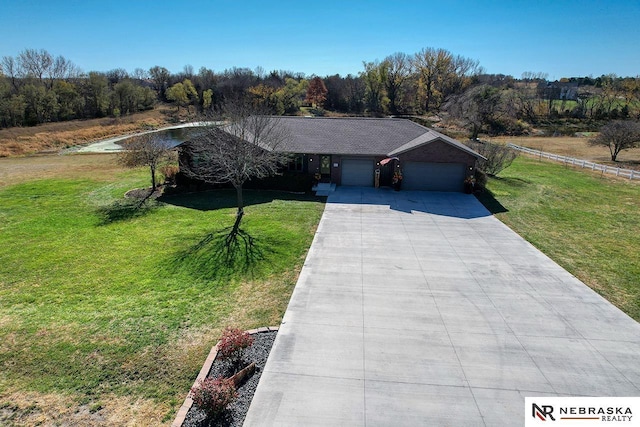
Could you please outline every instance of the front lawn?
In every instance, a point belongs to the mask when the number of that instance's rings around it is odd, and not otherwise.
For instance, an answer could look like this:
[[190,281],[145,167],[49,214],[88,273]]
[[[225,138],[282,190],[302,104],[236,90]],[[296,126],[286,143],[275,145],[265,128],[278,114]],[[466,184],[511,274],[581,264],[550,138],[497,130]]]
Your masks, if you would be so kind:
[[[246,214],[241,227],[255,239],[251,257],[239,251],[231,261],[219,254],[219,231],[233,224],[235,192],[222,190],[203,194],[168,197],[137,210],[121,198],[127,189],[149,185],[146,170],[132,171],[114,170],[111,156],[104,156],[104,170],[94,164],[90,173],[78,173],[79,178],[57,177],[22,179],[22,183],[0,187],[0,354],[0,425],[50,424],[73,421],[74,425],[157,425],[173,418],[208,352],[227,324],[245,328],[279,324],[324,206],[314,198],[274,192],[245,192]],[[83,163],[83,156],[65,156],[52,161]]]
[[603,176],[549,162],[520,157],[496,178],[488,180],[488,188],[496,200],[492,200],[486,194],[479,197],[506,224],[566,269],[635,319],[640,320],[640,183]]

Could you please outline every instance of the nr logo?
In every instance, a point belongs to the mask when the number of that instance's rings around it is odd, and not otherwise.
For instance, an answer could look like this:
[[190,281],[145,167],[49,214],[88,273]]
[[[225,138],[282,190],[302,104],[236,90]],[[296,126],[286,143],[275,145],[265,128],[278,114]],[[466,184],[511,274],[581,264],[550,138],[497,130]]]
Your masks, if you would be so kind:
[[551,421],[555,421],[553,414],[554,408],[550,405],[545,405],[539,406],[533,402],[532,407],[532,418],[538,418],[542,421],[547,421],[548,417]]

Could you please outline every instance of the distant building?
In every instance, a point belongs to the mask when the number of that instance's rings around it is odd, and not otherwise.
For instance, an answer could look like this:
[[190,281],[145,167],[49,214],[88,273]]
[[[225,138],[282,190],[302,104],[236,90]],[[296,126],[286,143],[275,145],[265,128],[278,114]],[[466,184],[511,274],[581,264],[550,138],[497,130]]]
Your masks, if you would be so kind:
[[548,82],[544,81],[539,83],[537,88],[538,92],[544,99],[561,100],[578,100],[578,82]]

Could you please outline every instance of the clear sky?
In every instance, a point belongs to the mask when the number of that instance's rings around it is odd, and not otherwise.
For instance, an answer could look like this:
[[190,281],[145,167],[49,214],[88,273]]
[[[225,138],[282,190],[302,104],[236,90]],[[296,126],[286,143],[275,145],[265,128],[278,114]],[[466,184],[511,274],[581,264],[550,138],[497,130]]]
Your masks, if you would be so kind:
[[115,68],[130,70],[161,65],[176,73],[189,63],[196,71],[203,65],[217,72],[236,66],[254,69],[260,65],[265,71],[279,69],[319,75],[359,73],[363,68],[361,62],[379,60],[395,52],[413,54],[425,47],[445,48],[454,54],[478,60],[488,73],[501,73],[520,77],[524,71],[547,72],[549,79],[614,73],[620,76],[640,76],[640,0],[436,0],[359,0],[294,1],[290,0],[193,0],[189,1],[141,0],[0,0],[0,56],[15,56],[24,49],[43,49],[71,60],[84,71],[105,71]]

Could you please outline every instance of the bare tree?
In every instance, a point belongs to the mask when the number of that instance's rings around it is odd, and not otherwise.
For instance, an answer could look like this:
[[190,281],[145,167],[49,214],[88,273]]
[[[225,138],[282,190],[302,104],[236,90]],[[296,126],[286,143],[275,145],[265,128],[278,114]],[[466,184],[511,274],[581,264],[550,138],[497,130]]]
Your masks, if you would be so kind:
[[500,144],[485,142],[473,141],[469,141],[465,144],[485,158],[481,159],[478,159],[477,168],[488,175],[495,176],[503,170],[511,165],[514,160],[518,157],[518,152],[508,146]]
[[82,72],[72,61],[68,60],[62,56],[55,57],[55,59],[49,73],[50,86],[52,87],[55,80],[68,80],[73,79],[78,77],[82,75]]
[[600,133],[589,142],[594,145],[600,145],[608,147],[610,152],[612,161],[616,161],[619,153],[623,150],[636,147],[640,145],[640,123],[629,120],[616,120],[605,125],[600,129]]
[[18,60],[21,66],[26,72],[27,76],[31,76],[36,78],[42,82],[44,77],[49,75],[54,62],[54,58],[50,53],[43,49],[39,50],[31,49],[26,49],[18,55]]
[[470,132],[470,139],[474,140],[485,127],[489,127],[490,130],[502,114],[501,107],[502,107],[501,90],[488,85],[480,85],[469,89],[462,94],[453,97],[447,104],[447,109],[452,117],[460,121]]
[[138,167],[145,166],[149,167],[152,186],[151,193],[153,193],[157,187],[156,172],[161,163],[168,159],[172,148],[172,144],[157,133],[147,133],[135,137],[126,142],[123,146],[124,150],[119,155],[119,163],[127,167]]
[[231,184],[237,191],[237,214],[232,233],[237,233],[244,213],[243,188],[244,183],[253,178],[260,179],[277,174],[280,166],[286,163],[289,157],[284,151],[289,135],[278,118],[260,114],[262,111],[250,105],[248,101],[236,101],[225,106],[223,122],[213,120],[209,117],[205,121],[212,124],[205,126],[197,136],[180,147],[180,171],[186,176],[212,184]]
[[0,67],[5,75],[10,79],[15,91],[19,90],[18,82],[24,75],[24,70],[21,65],[20,61],[16,61],[13,57],[9,56],[4,56],[0,64]]

